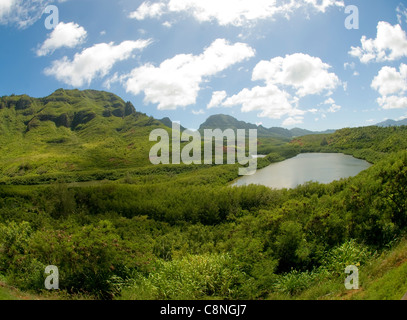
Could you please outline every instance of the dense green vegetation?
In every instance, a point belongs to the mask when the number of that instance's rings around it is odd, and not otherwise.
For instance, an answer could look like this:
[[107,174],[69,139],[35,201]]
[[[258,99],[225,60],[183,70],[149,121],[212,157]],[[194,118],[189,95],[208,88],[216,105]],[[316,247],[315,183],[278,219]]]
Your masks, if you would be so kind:
[[[0,275],[5,282],[22,290],[36,293],[43,292],[45,266],[54,265],[59,267],[61,296],[109,299],[261,299],[322,298],[333,292],[343,292],[344,268],[351,263],[378,275],[383,269],[374,267],[375,262],[404,238],[407,225],[407,138],[407,127],[389,128],[372,127],[340,130],[331,135],[312,135],[291,140],[261,137],[258,149],[269,155],[259,161],[259,167],[294,156],[301,152],[345,152],[368,160],[375,164],[357,176],[327,184],[309,183],[291,190],[274,190],[260,186],[232,187],[228,184],[237,178],[237,165],[201,166],[171,165],[153,166],[148,163],[149,131],[163,125],[148,117],[126,108],[126,104],[118,99],[117,108],[123,111],[119,117],[107,102],[115,97],[107,93],[60,90],[47,98],[37,100],[27,97],[2,97],[0,103],[1,161],[0,210]],[[87,113],[94,112],[95,116],[79,125],[71,124],[83,105]],[[67,123],[59,125],[53,120],[43,120],[40,114],[68,114]],[[381,275],[391,282],[406,270],[402,268]],[[363,280],[367,286],[363,298],[371,297],[376,284],[370,284],[368,277]],[[380,297],[396,298],[405,288],[404,282],[392,295],[382,291]],[[29,117],[38,118],[38,126],[28,130],[26,122]],[[25,116],[21,105],[31,105],[32,114]],[[54,103],[60,99],[64,100],[60,111]]]
[[292,140],[291,144],[293,148],[300,148],[302,152],[339,152],[352,155],[355,157],[364,159],[372,163],[375,163],[387,157],[389,153],[407,149],[407,126],[391,127],[381,128],[374,125],[369,127],[353,128],[347,128],[336,131],[334,134],[326,135],[311,135],[298,138]]
[[60,175],[64,176],[73,173],[78,176],[87,175],[102,179],[103,172],[107,172],[107,178],[112,175],[112,171],[129,168],[140,168],[151,165],[148,158],[148,154],[152,144],[148,138],[152,129],[166,127],[156,120],[136,111],[130,102],[126,103],[118,97],[110,93],[88,90],[84,91],[60,89],[48,97],[39,99],[24,96],[0,97],[0,169],[1,181],[5,183],[12,182],[22,176],[33,179],[59,179]]

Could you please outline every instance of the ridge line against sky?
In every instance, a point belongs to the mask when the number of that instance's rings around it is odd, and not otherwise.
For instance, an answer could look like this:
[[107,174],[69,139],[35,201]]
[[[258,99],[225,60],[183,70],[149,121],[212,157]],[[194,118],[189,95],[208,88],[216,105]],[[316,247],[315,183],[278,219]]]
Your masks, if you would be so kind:
[[[79,0],[0,0],[0,36],[3,46],[0,56],[2,70],[0,78],[1,95],[20,94],[24,93],[38,97],[48,95],[60,87],[111,91],[132,102],[138,110],[158,118],[168,117],[191,128],[196,128],[211,115],[220,113],[229,114],[240,120],[269,126],[298,127],[316,131],[375,124],[386,119],[400,120],[407,117],[407,9],[402,2],[395,0],[378,0],[374,2],[366,0],[169,0],[143,1]],[[43,11],[49,5],[57,6],[58,14],[52,29],[47,29],[45,23],[52,13]],[[357,28],[349,29],[345,23],[355,12],[348,8],[357,8]]]

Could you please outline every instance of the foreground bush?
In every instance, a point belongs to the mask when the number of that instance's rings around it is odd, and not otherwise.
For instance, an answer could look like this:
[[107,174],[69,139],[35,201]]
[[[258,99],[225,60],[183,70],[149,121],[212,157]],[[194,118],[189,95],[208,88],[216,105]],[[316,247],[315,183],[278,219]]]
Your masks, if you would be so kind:
[[147,277],[141,276],[134,280],[133,284],[123,292],[123,298],[128,299],[161,299],[179,300],[186,299],[190,300],[211,297],[216,297],[222,299],[231,299],[239,297],[239,288],[243,282],[247,279],[245,274],[239,270],[239,266],[226,254],[206,254],[204,255],[188,255],[183,258],[171,261],[158,261],[155,267],[155,271],[151,273]]

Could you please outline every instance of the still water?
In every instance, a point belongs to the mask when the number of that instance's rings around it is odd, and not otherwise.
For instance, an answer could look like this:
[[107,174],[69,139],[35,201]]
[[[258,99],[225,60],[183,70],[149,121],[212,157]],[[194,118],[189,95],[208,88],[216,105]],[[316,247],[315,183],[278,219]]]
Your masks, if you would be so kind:
[[344,178],[355,176],[360,172],[370,167],[371,164],[363,160],[357,159],[351,156],[337,153],[332,154],[322,153],[306,153],[281,162],[272,164],[265,168],[258,170],[254,175],[248,176],[243,176],[236,181],[233,185],[238,186],[254,184],[264,185],[268,187],[277,189],[288,188],[294,188],[299,185],[309,181],[313,181],[321,183],[327,183]]

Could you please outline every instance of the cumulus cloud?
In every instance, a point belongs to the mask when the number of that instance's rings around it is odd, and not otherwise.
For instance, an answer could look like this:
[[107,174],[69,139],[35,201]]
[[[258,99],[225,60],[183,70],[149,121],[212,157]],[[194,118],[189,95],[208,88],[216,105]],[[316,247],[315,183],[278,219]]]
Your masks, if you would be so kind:
[[173,109],[190,105],[195,103],[199,92],[201,83],[209,78],[223,71],[231,66],[254,56],[255,52],[251,47],[243,43],[239,43],[231,44],[227,41],[223,39],[217,39],[199,55],[185,54],[180,54],[164,61],[157,67],[149,63],[135,69],[125,76],[125,87],[127,91],[137,95],[143,92],[145,96],[144,101],[148,103],[158,104],[158,110]]
[[216,0],[162,0],[154,3],[148,2],[143,2],[138,9],[130,14],[130,17],[140,20],[147,18],[157,18],[167,13],[186,13],[193,16],[197,21],[202,22],[214,21],[223,26],[229,25],[240,26],[250,23],[255,23],[256,21],[274,18],[278,14],[282,15],[286,17],[295,10],[302,8],[311,8],[324,13],[330,6],[344,6],[344,2],[336,0],[301,0],[297,1],[285,0],[277,2],[276,0],[256,0],[255,3],[251,0],[224,0],[220,1]]
[[372,81],[371,87],[380,93],[381,97],[376,100],[383,109],[392,109],[407,108],[407,97],[404,96],[407,91],[407,65],[402,63],[400,66],[399,71],[395,68],[386,66],[381,69],[376,77]]
[[241,111],[244,112],[259,111],[258,116],[261,117],[267,117],[273,119],[279,119],[284,116],[288,115],[290,116],[303,115],[305,112],[294,107],[292,103],[290,94],[280,89],[276,86],[271,84],[264,87],[257,86],[251,89],[246,88],[237,94],[227,98],[222,105],[226,107],[230,107],[238,105],[242,105]]
[[377,101],[382,108],[387,110],[388,109],[402,109],[407,108],[407,97],[403,96],[385,96],[377,99]]
[[373,89],[377,90],[382,96],[385,96],[398,93],[402,93],[407,91],[407,64],[400,64],[400,72],[395,68],[386,66],[381,69],[378,74],[373,80],[371,85]]
[[267,83],[293,87],[293,88],[297,89],[297,95],[303,97],[308,95],[319,94],[326,90],[331,90],[336,88],[340,83],[338,77],[333,73],[329,73],[330,66],[317,57],[313,57],[302,53],[297,53],[293,54],[275,58],[268,61],[261,61],[254,69],[252,78],[254,81],[259,80],[263,80]]
[[48,37],[38,50],[36,52],[38,56],[44,56],[55,51],[57,49],[64,47],[69,48],[73,48],[85,41],[87,34],[86,30],[82,27],[72,22],[66,23],[60,22],[55,28],[49,35]]
[[[305,111],[298,108],[300,98],[310,95],[317,95],[325,93],[329,96],[332,92],[340,83],[338,77],[333,73],[329,73],[330,66],[322,62],[320,58],[314,57],[300,53],[273,58],[269,61],[260,61],[253,70],[252,77],[253,81],[261,80],[265,82],[265,86],[256,86],[250,89],[246,88],[241,91],[237,94],[225,99],[221,106],[228,107],[241,105],[241,112],[259,111],[258,116],[274,119],[280,119],[283,117],[287,117],[282,124],[286,126],[297,124],[302,122],[304,113],[312,111]],[[333,99],[327,99],[326,103],[331,104],[330,112],[336,112],[341,108],[335,104]],[[294,94],[290,93],[291,90]]]
[[101,78],[107,75],[113,67],[115,63],[125,60],[131,57],[132,53],[136,50],[141,50],[147,47],[151,42],[151,40],[139,40],[135,41],[125,41],[115,46],[113,42],[109,43],[100,43],[84,50],[80,53],[75,54],[73,60],[69,60],[66,56],[59,60],[54,61],[51,67],[45,69],[45,75],[54,76],[60,81],[72,86],[81,87],[86,84],[88,85],[96,78]]
[[383,21],[380,21],[377,26],[377,34],[376,39],[367,39],[366,35],[361,38],[361,47],[351,47],[349,54],[352,56],[359,58],[362,63],[368,63],[374,61],[378,62],[389,61],[394,61],[407,56],[407,36],[405,32],[399,24],[393,26],[387,22]]

